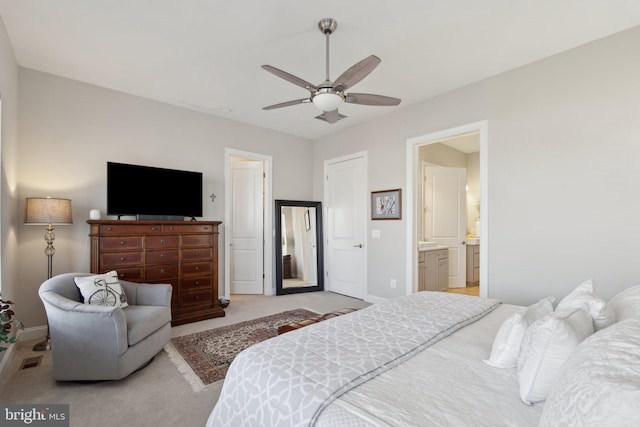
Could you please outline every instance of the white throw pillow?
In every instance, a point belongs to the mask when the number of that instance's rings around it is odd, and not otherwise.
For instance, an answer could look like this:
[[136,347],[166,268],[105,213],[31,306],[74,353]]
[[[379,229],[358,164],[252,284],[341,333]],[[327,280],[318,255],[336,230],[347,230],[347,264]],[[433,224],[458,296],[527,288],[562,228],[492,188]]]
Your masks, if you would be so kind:
[[635,319],[640,320],[640,285],[636,285],[620,292],[609,301],[608,306],[611,308],[615,315],[616,321],[620,321],[628,319]]
[[563,364],[574,350],[585,338],[593,333],[593,320],[587,312],[581,309],[556,311],[534,322],[527,331],[523,339],[517,365],[517,375],[520,397],[524,403],[530,404],[545,400],[551,387],[554,383]]
[[593,285],[592,280],[587,280],[574,289],[571,293],[564,297],[558,304],[555,310],[562,310],[574,308],[581,308],[589,313],[593,318],[595,330],[600,330],[614,323],[616,319],[613,311],[609,308],[604,300],[595,296],[593,290]]
[[640,425],[640,319],[628,319],[617,323],[608,328],[593,335],[580,344],[564,365],[545,403],[539,426],[636,426]]
[[109,306],[119,307],[123,308],[128,307],[127,299],[123,289],[118,280],[117,272],[115,270],[104,274],[89,276],[75,277],[74,280],[86,304]]
[[483,361],[489,365],[498,368],[511,368],[516,367],[521,344],[524,334],[531,324],[540,318],[554,311],[553,304],[555,297],[548,297],[528,307],[520,310],[514,313],[503,321],[497,333],[493,343],[489,359]]

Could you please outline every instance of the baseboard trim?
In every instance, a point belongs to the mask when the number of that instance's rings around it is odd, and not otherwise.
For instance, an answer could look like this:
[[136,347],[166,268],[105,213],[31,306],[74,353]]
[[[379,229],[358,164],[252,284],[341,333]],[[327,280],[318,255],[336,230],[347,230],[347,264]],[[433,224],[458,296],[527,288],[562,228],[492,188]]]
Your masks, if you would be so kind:
[[19,341],[22,339],[22,330],[18,330],[16,335],[18,340],[14,343],[10,344],[5,352],[3,352],[3,356],[0,362],[0,379],[6,378],[5,372],[11,364],[18,344],[17,343]]
[[15,343],[8,346],[6,351],[3,352],[3,356],[0,362],[0,379],[6,378],[5,372],[8,368],[11,363],[15,349],[16,345]]
[[37,326],[35,327],[25,328],[21,330],[18,336],[18,341],[26,341],[40,338],[44,338],[47,336],[48,328],[47,326]]

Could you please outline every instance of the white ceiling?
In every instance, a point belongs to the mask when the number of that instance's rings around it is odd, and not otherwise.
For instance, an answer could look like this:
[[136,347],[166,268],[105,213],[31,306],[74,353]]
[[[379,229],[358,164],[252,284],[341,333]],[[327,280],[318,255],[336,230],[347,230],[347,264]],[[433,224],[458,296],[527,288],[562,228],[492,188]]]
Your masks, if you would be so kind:
[[[335,0],[313,1],[289,0],[0,0],[0,14],[4,20],[19,65],[37,70],[311,139],[350,127],[437,95],[640,24],[640,0]],[[308,96],[308,92],[259,68],[266,63],[314,83],[324,81],[325,41],[316,23],[327,16],[338,20],[338,29],[331,37],[331,76],[332,80],[360,59],[375,53],[383,62],[351,91],[399,97],[403,101],[398,107],[342,106],[339,111],[349,117],[332,125],[313,119],[320,112],[310,103],[265,112],[261,107]]]

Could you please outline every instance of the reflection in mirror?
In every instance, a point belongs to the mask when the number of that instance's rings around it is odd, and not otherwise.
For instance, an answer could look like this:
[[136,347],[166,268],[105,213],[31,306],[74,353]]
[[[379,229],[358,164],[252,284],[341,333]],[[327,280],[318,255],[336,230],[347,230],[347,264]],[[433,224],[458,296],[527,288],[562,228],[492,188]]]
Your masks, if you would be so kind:
[[276,236],[280,236],[276,241],[276,290],[278,295],[323,290],[322,273],[323,269],[322,256],[322,235],[321,202],[275,200],[276,212],[275,218],[280,220],[276,222]]

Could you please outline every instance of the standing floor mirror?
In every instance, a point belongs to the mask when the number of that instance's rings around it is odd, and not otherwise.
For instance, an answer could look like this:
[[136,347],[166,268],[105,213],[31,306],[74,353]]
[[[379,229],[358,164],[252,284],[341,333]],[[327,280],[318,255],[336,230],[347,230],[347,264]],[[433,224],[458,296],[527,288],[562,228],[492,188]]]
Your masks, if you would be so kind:
[[277,295],[317,291],[323,290],[323,250],[321,202],[307,201],[275,200],[275,231],[276,291]]

